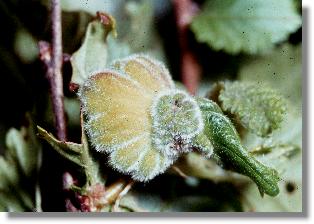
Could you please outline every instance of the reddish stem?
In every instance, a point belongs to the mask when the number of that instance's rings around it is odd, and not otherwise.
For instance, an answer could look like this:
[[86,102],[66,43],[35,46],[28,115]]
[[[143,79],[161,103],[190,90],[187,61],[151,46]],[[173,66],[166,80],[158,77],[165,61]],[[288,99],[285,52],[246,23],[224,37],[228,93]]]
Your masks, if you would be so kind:
[[175,12],[178,31],[179,36],[179,40],[181,51],[181,75],[183,84],[187,87],[188,91],[192,94],[195,94],[197,90],[201,74],[201,68],[195,56],[188,46],[188,27],[191,21],[193,16],[195,15],[198,10],[197,5],[191,1],[193,0],[173,0],[173,4]]
[[62,68],[63,61],[62,44],[62,39],[61,16],[61,11],[60,0],[52,0],[52,60],[52,75],[54,76],[49,78],[51,87],[51,95],[53,103],[53,110],[55,117],[55,125],[57,133],[59,140],[66,141],[66,124],[65,120],[63,87]]
[[66,140],[66,127],[64,105],[63,85],[62,70],[63,59],[62,46],[62,39],[61,16],[61,11],[60,0],[51,0],[52,12],[51,16],[52,18],[52,45],[46,42],[42,41],[39,42],[40,55],[40,59],[44,62],[47,68],[46,75],[50,85],[50,88],[52,103],[56,133],[59,140],[64,141]]

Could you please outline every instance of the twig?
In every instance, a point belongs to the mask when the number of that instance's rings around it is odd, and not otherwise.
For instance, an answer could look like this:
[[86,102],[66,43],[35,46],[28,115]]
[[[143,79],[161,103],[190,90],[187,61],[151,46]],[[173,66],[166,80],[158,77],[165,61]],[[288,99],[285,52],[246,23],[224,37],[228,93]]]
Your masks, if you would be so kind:
[[190,50],[188,44],[188,26],[191,22],[192,18],[198,10],[197,5],[191,1],[193,0],[173,0],[173,4],[175,12],[178,31],[179,36],[179,40],[181,51],[181,75],[183,84],[185,85],[190,93],[195,94],[196,90],[197,90],[200,78],[201,70],[200,66],[194,54]]
[[41,41],[39,44],[40,54],[41,59],[45,64],[47,68],[46,75],[50,85],[50,89],[52,102],[55,125],[58,139],[62,141],[66,141],[66,124],[65,120],[63,87],[62,68],[63,61],[62,44],[62,36],[61,19],[61,15],[60,0],[51,0],[52,14],[51,13],[52,20],[52,47],[49,43]]
[[53,74],[52,72],[53,77],[49,77],[50,81],[51,88],[51,92],[53,104],[53,109],[55,117],[55,124],[57,131],[57,135],[60,140],[66,140],[66,130],[65,117],[63,95],[63,89],[62,66],[63,61],[62,46],[62,39],[61,16],[61,11],[60,0],[52,0],[52,59],[52,66]]

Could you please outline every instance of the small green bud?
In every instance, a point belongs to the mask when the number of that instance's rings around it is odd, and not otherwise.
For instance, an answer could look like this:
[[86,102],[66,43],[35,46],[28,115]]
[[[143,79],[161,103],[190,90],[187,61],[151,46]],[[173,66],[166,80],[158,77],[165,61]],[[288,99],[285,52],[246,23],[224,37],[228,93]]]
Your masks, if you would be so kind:
[[262,196],[265,193],[271,196],[275,196],[279,193],[279,189],[277,183],[280,179],[277,171],[264,165],[251,156],[247,150],[242,145],[239,136],[231,122],[226,116],[224,116],[217,104],[210,100],[204,98],[198,100],[199,105],[202,112],[205,124],[204,132],[214,146],[214,153],[217,154],[224,164],[230,164],[234,170],[251,178],[257,185]]

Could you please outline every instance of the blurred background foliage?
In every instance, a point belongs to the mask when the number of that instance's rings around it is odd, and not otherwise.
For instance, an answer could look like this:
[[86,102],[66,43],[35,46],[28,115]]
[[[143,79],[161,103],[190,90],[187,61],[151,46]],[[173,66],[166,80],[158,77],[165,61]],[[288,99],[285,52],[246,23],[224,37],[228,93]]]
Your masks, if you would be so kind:
[[[128,195],[122,199],[120,208],[127,211],[302,211],[302,100],[301,1],[293,0],[264,1],[226,0],[194,0],[200,10],[192,21],[188,37],[190,49],[195,54],[202,69],[202,78],[198,94],[204,96],[209,90],[213,90],[215,81],[234,80],[256,82],[272,88],[286,97],[288,104],[288,111],[281,129],[277,130],[269,137],[263,138],[239,128],[244,145],[260,160],[278,169],[283,179],[280,183],[281,194],[274,198],[266,196],[260,197],[258,190],[254,184],[242,176],[223,169],[211,161],[192,153],[181,158],[176,165],[190,177],[184,178],[176,175],[171,171],[154,179],[150,183],[136,185]],[[41,149],[51,147],[35,137],[34,124],[44,127],[48,130],[54,130],[52,112],[44,66],[38,58],[38,40],[51,40],[50,25],[49,0],[0,0],[0,21],[3,32],[0,38],[0,99],[2,106],[0,113],[0,210],[8,211],[64,211],[64,193],[62,189],[62,175],[66,170],[77,175],[77,167],[59,156],[52,150],[43,150],[41,159]],[[170,0],[62,0],[63,52],[71,55],[81,46],[88,24],[99,10],[108,13],[116,19],[117,38],[109,35],[106,42],[107,54],[107,63],[117,58],[137,52],[146,52],[165,62],[175,80],[180,81],[180,49],[173,6]],[[64,77],[65,107],[67,118],[69,141],[80,142],[80,130],[79,103],[74,94],[69,91],[68,84],[71,79],[72,69],[69,62],[65,62],[63,69]]]

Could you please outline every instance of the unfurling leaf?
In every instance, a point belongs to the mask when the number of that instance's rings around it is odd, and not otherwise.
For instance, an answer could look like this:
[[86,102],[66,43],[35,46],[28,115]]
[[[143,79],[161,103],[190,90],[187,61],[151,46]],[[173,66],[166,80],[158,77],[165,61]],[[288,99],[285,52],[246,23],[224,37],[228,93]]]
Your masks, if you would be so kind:
[[71,58],[71,62],[73,71],[71,82],[77,84],[81,84],[91,75],[96,71],[100,71],[106,68],[107,64],[107,59],[108,55],[107,53],[106,38],[111,31],[115,36],[115,22],[114,18],[109,15],[101,13],[98,13],[98,18],[90,23],[88,25],[84,41],[79,50],[74,53]]
[[195,34],[198,41],[206,43],[216,50],[223,50],[229,53],[234,54],[241,52],[252,54],[260,53],[272,48],[274,44],[286,40],[290,34],[296,31],[301,25],[301,18],[296,9],[293,0],[232,0],[211,0],[206,2],[204,7],[200,14],[195,17],[191,25],[191,29]]
[[222,105],[222,109],[238,116],[243,126],[252,132],[260,136],[266,136],[274,130],[279,128],[282,121],[283,121],[286,110],[286,105],[284,99],[277,93],[273,90],[262,85],[258,85],[253,83],[231,82],[227,82],[223,85],[223,89],[220,91],[219,100]]
[[231,122],[222,112],[217,104],[210,100],[204,99],[197,99],[202,112],[205,124],[204,132],[214,146],[214,152],[225,165],[230,167],[236,171],[249,177],[257,184],[257,185],[262,196],[265,193],[271,196],[275,196],[279,193],[279,189],[277,183],[279,181],[279,177],[277,171],[264,165],[252,157],[246,149],[242,145],[239,136]]
[[123,173],[132,175],[133,179],[140,181],[147,181],[162,173],[183,153],[191,151],[194,144],[210,157],[211,151],[209,139],[196,138],[197,135],[202,133],[203,123],[200,110],[195,100],[184,91],[176,89],[168,71],[162,64],[144,55],[134,55],[115,62],[112,66],[113,70],[105,70],[89,78],[80,89],[79,94],[83,110],[87,117],[85,128],[96,151],[110,153],[109,162],[114,168]]

